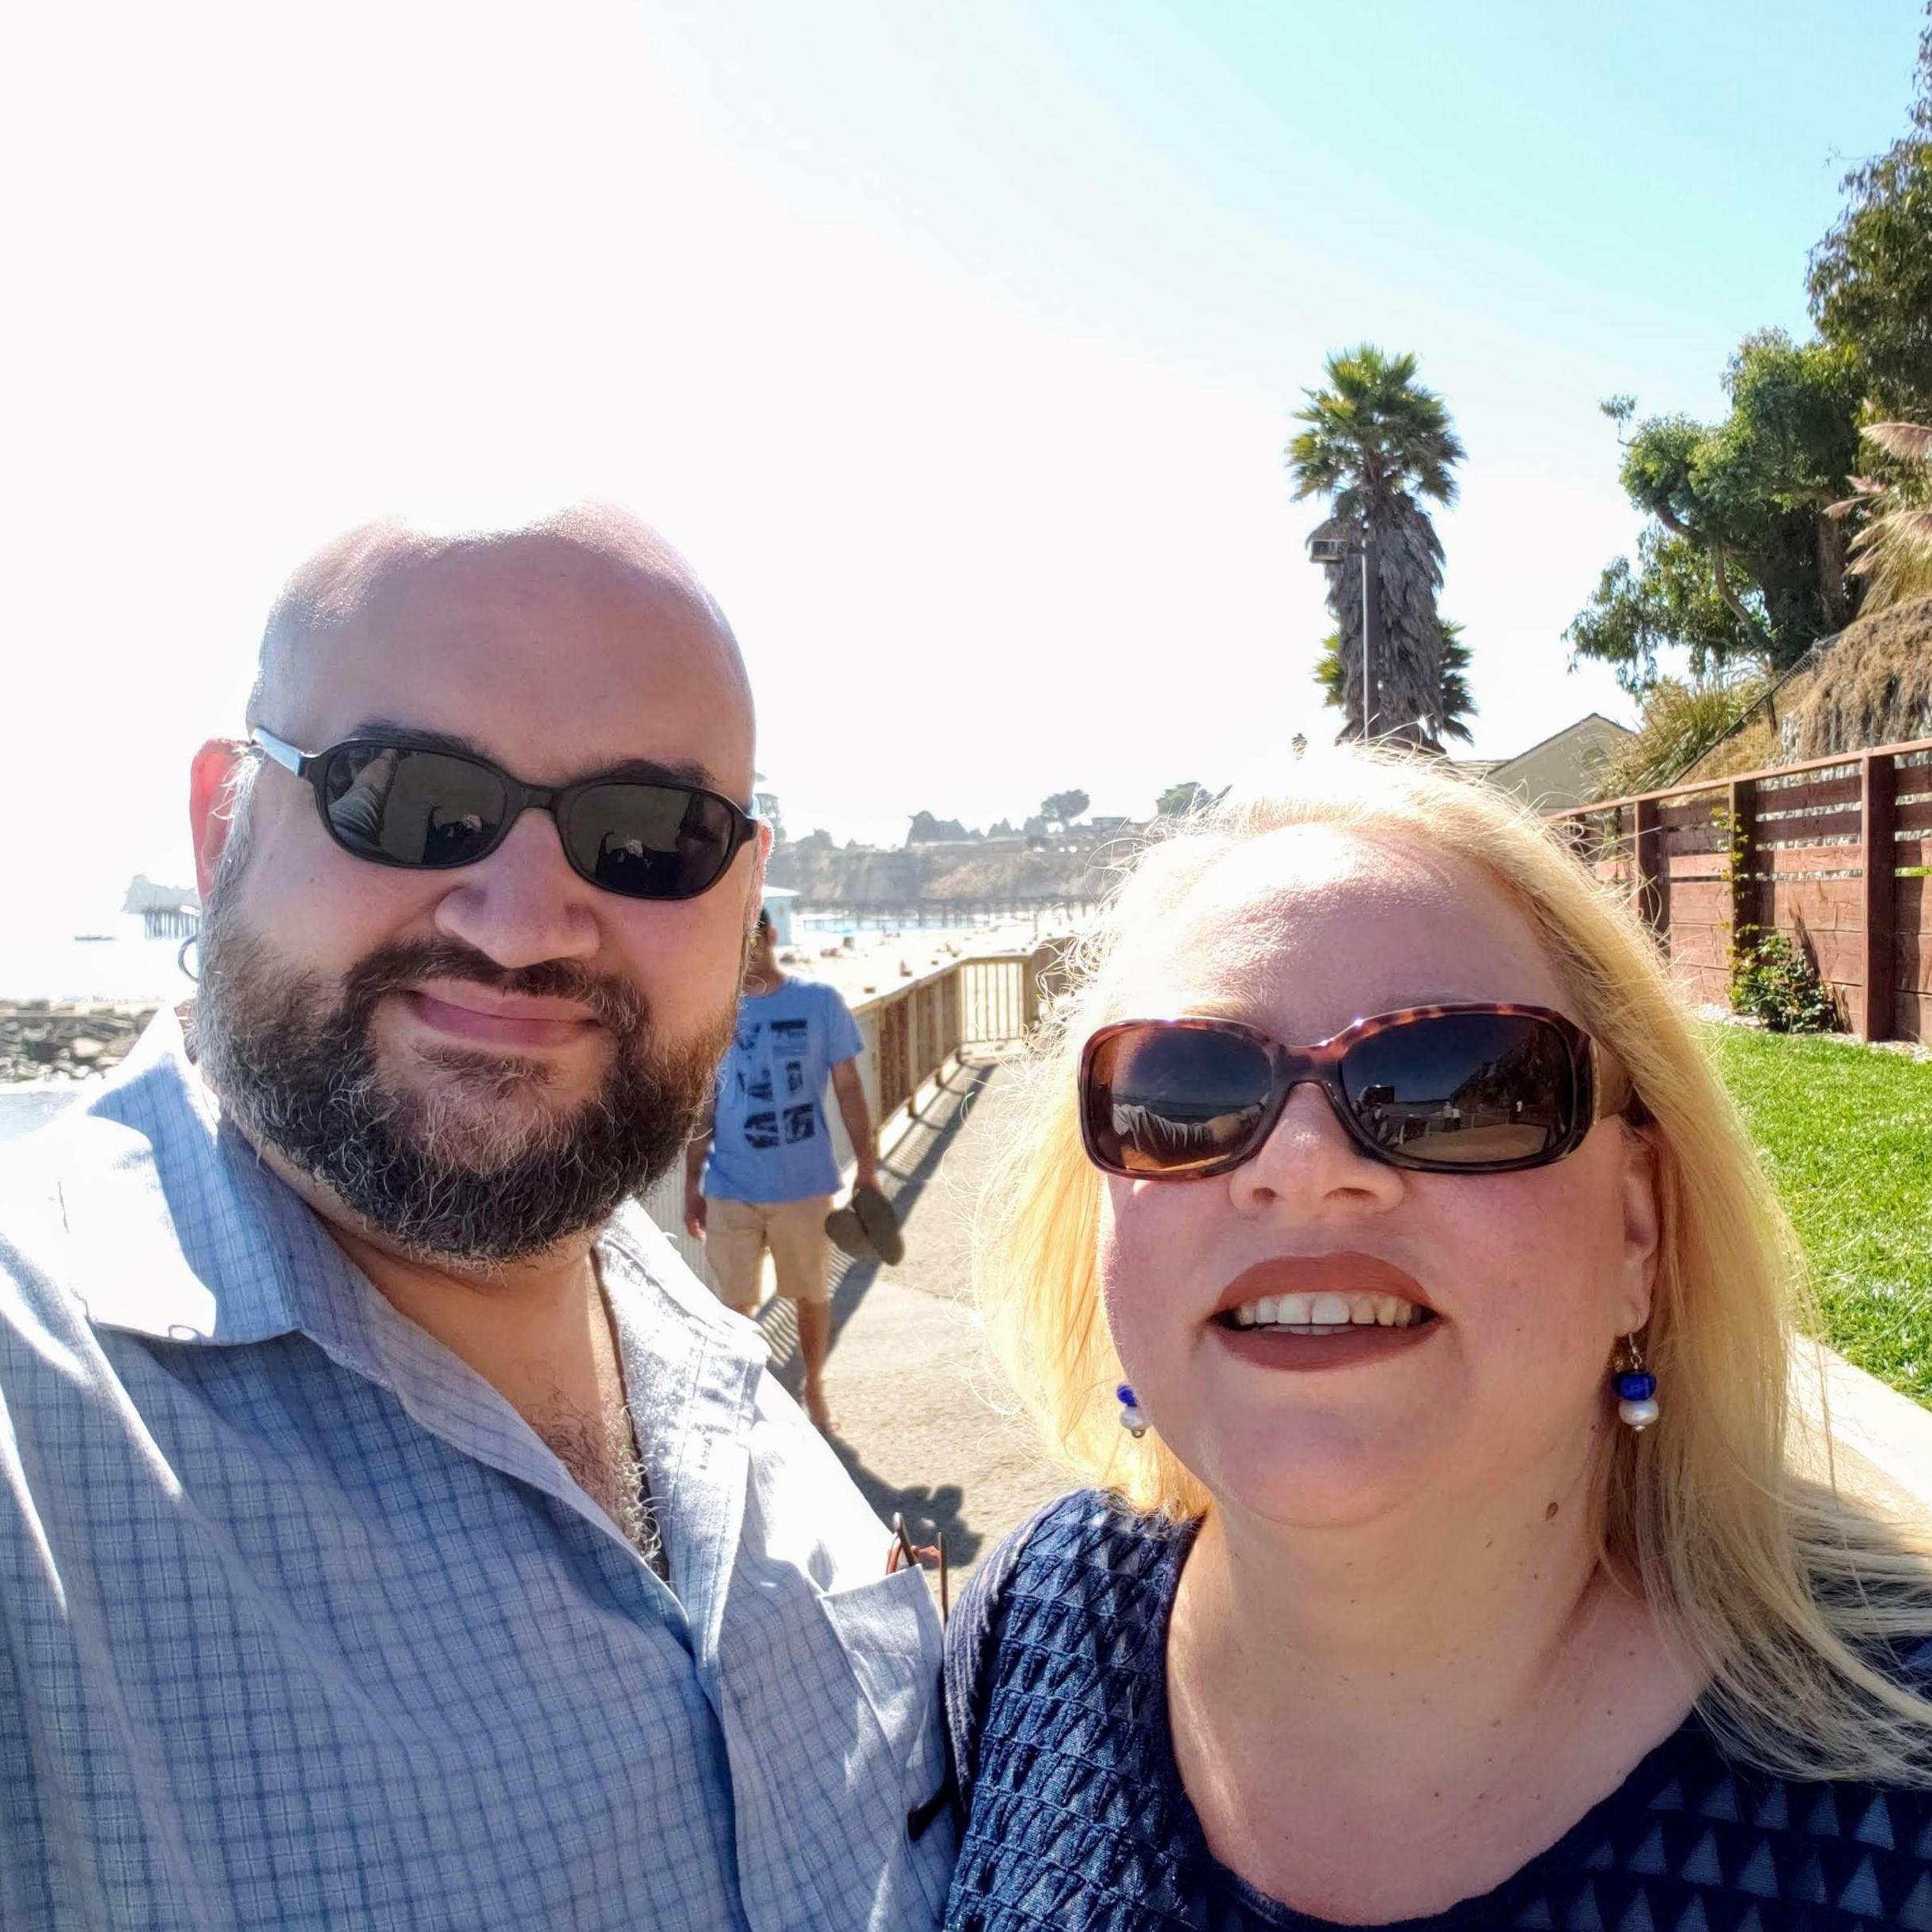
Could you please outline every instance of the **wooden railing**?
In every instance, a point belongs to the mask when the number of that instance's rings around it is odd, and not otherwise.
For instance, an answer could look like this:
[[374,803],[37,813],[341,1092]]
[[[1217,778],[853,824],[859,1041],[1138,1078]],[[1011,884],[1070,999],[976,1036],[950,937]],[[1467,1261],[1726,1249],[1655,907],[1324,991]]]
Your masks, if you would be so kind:
[[[1032,1032],[1049,1001],[1065,983],[1065,941],[1052,941],[1026,952],[980,955],[959,960],[855,1005],[852,1010],[866,1044],[859,1061],[877,1139],[882,1147],[896,1139],[966,1047],[1020,1041]],[[684,1232],[684,1166],[682,1161],[645,1199],[645,1207],[694,1270],[703,1276],[703,1247]],[[828,1097],[824,1108],[842,1169],[854,1154],[835,1105]]]
[[1840,1025],[1866,1040],[1926,1040],[1932,1032],[1932,901],[1926,889],[1932,866],[1932,740],[1923,740],[1579,807],[1551,815],[1599,877],[1621,886],[1659,938],[1686,990],[1701,1000],[1727,1004],[1732,946],[1741,928],[1784,934],[1812,960],[1830,993]]

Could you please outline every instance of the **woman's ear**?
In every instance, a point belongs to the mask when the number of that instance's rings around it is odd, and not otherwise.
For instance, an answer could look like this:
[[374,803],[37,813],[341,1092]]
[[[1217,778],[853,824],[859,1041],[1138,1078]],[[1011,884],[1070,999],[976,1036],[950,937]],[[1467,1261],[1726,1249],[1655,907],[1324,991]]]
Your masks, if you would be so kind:
[[1650,1129],[1623,1123],[1623,1162],[1621,1175],[1623,1239],[1620,1286],[1624,1304],[1619,1326],[1624,1333],[1635,1333],[1648,1323],[1654,1295],[1661,1234],[1661,1191],[1657,1150]]

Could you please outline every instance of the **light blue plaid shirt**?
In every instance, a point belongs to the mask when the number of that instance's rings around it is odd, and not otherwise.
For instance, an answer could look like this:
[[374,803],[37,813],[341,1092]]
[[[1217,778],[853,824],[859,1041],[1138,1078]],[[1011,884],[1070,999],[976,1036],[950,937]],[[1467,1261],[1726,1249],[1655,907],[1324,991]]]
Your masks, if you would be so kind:
[[937,1923],[955,1845],[946,1816],[909,1823],[943,1782],[938,1621],[920,1575],[885,1575],[888,1539],[832,1453],[764,1371],[762,1343],[693,1280],[642,1212],[627,1210],[599,1249],[641,1441],[669,1548],[668,1589],[503,1398],[380,1296],[213,1108],[166,1015],[93,1106],[9,1148],[0,1164],[0,1924],[9,1932],[260,1932],[267,1927],[611,1932],[914,1932]]

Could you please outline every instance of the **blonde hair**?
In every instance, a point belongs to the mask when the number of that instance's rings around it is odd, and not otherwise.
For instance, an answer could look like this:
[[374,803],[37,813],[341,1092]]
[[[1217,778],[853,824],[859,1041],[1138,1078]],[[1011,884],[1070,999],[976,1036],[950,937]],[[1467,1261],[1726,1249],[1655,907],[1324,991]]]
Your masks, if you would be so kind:
[[1070,979],[1023,1068],[1020,1120],[990,1179],[980,1211],[975,1275],[990,1343],[1057,1457],[1080,1479],[1112,1489],[1139,1511],[1195,1517],[1211,1499],[1153,1431],[1136,1444],[1118,1426],[1112,1391],[1123,1374],[1100,1305],[1096,1263],[1100,1181],[1081,1148],[1074,1074],[1085,1037],[1119,1011],[1125,971],[1158,945],[1183,900],[1212,867],[1245,842],[1287,827],[1315,825],[1434,850],[1479,869],[1526,917],[1568,991],[1575,1018],[1627,1068],[1649,1116],[1661,1199],[1661,1237],[1645,1352],[1669,1404],[1664,1423],[1643,1433],[1616,1430],[1599,1506],[1604,1560],[1639,1587],[1705,1688],[1699,1707],[1739,1755],[1784,1775],[1932,1782],[1932,1704],[1901,1685],[1883,1646],[1932,1634],[1932,1532],[1892,1523],[1839,1492],[1830,1478],[1829,1442],[1791,1412],[1794,1328],[1811,1324],[1798,1251],[1728,1097],[1707,1062],[1656,946],[1622,900],[1597,882],[1544,824],[1510,797],[1422,760],[1352,755],[1309,764],[1297,789],[1225,804],[1168,828],[1133,862],[1099,922],[1070,957]]

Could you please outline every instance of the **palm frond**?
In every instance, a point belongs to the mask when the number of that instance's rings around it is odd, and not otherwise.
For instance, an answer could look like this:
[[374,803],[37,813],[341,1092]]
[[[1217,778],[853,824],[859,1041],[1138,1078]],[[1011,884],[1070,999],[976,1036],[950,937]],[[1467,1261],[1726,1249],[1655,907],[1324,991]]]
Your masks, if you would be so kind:
[[1876,517],[1854,542],[1847,568],[1865,579],[1866,588],[1862,608],[1869,614],[1932,593],[1932,506],[1905,506]]
[[1860,434],[1888,456],[1904,461],[1932,464],[1932,426],[1904,422],[1888,422],[1864,426]]

